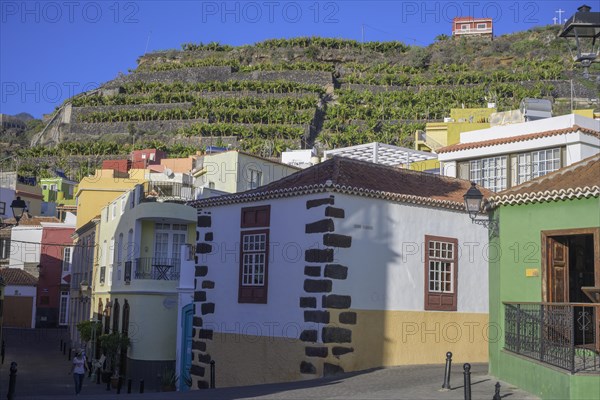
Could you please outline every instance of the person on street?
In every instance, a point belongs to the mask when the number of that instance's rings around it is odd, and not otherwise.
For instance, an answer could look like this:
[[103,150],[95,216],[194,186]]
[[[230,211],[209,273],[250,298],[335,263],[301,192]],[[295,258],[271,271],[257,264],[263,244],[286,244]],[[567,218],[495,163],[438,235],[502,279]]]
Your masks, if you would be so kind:
[[78,350],[75,356],[72,361],[72,365],[71,369],[69,373],[73,375],[75,386],[75,392],[78,396],[81,390],[83,381],[85,374],[89,369],[86,360],[85,356],[81,350]]

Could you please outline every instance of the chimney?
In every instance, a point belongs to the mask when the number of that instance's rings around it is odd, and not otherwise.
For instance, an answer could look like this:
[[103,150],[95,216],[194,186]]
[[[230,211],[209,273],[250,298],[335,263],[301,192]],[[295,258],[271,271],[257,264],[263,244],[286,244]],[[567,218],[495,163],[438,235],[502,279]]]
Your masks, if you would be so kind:
[[580,6],[577,10],[579,11],[577,12],[590,12],[591,8],[592,7],[585,5]]

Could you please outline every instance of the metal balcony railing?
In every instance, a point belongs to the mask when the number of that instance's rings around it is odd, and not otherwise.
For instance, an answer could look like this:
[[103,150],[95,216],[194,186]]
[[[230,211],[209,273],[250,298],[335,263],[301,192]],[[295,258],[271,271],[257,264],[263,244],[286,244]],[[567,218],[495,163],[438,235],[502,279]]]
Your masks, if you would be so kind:
[[169,199],[194,200],[194,191],[192,186],[174,182],[168,182],[154,181],[148,183],[148,189],[144,196],[148,197],[163,198]]
[[[178,280],[180,275],[180,259],[172,258],[137,258],[134,260],[133,279],[139,280],[143,279],[150,280]],[[127,264],[130,263],[129,272],[129,280],[131,280],[131,261],[126,262],[125,271],[125,281],[127,282],[128,273],[127,270]]]
[[504,303],[505,311],[505,350],[510,351],[571,372],[590,371],[600,373],[600,348],[598,335],[599,329],[600,304],[576,303],[508,303]]

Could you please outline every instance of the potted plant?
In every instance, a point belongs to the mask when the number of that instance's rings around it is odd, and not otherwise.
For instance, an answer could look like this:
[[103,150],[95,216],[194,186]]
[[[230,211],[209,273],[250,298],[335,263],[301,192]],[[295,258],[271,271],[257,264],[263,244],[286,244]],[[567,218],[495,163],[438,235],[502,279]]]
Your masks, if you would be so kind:
[[[81,339],[84,343],[84,347],[87,348],[89,342],[94,339],[99,337],[102,332],[102,327],[99,321],[91,321],[87,320],[81,322],[77,324],[77,329],[79,333]],[[92,365],[93,360],[88,358],[88,362],[89,366]],[[89,352],[88,355],[93,352]]]
[[174,370],[169,368],[165,368],[162,372],[161,377],[161,391],[164,392],[171,391],[175,391],[178,378]]
[[129,347],[131,343],[129,337],[118,332],[114,332],[109,334],[104,334],[99,337],[99,343],[107,358],[108,362],[108,369],[111,374],[111,379],[114,387],[116,387],[119,375],[118,356],[121,350],[121,349]]

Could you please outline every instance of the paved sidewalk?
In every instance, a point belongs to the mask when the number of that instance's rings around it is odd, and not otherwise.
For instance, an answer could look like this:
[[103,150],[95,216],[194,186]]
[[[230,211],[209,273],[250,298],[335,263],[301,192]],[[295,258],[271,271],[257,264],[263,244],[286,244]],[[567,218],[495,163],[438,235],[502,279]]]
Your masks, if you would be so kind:
[[[49,400],[79,398],[87,400],[129,399],[136,400],[172,399],[177,400],[198,399],[217,400],[250,399],[274,400],[327,399],[369,400],[382,399],[422,399],[463,400],[464,396],[462,365],[454,365],[451,380],[452,391],[440,391],[444,373],[444,365],[407,366],[372,370],[346,374],[335,377],[297,382],[204,390],[183,393],[177,392],[160,393],[126,394],[126,387],[119,396],[114,389],[107,392],[103,384],[97,385],[86,378],[81,396],[75,396],[72,378],[68,373],[70,364],[60,351],[60,338],[64,331],[58,330],[19,330],[5,329],[7,352],[5,362],[0,372],[1,377],[0,398],[5,398],[7,387],[10,362],[15,360],[19,365],[15,400]],[[473,364],[472,369],[472,400],[492,399],[496,380],[486,375],[488,369],[487,364]],[[532,400],[538,398],[501,382],[501,396],[513,400]],[[138,385],[134,383],[134,390],[138,391]]]

